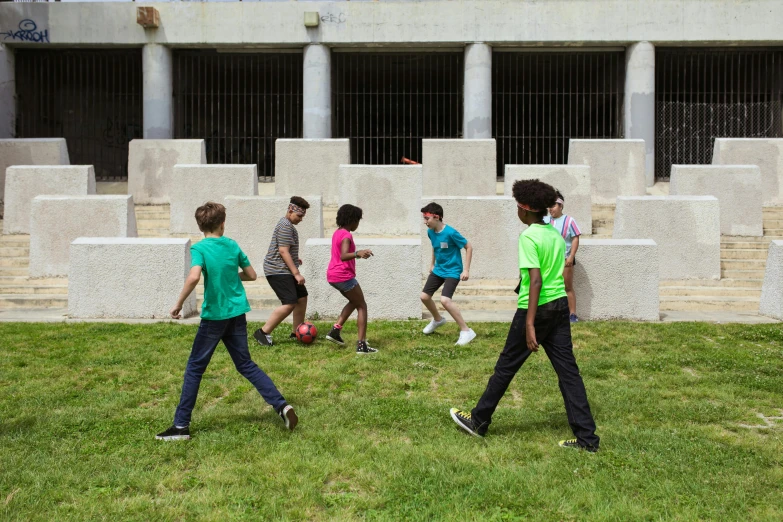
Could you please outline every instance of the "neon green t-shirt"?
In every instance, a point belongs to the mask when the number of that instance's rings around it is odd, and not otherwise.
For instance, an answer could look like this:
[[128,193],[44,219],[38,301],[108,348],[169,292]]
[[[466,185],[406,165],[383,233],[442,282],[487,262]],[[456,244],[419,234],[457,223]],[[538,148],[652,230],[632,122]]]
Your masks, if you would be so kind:
[[519,237],[519,262],[521,281],[517,308],[528,309],[530,282],[529,268],[540,268],[542,283],[538,304],[539,306],[566,296],[563,274],[565,263],[565,243],[562,237],[555,228],[549,225],[541,225],[535,224],[528,227]]
[[207,237],[191,246],[191,267],[201,266],[204,279],[204,298],[202,306],[201,318],[209,320],[226,320],[251,311],[243,285],[239,277],[238,268],[243,268],[250,265],[248,258],[235,241],[226,237]]

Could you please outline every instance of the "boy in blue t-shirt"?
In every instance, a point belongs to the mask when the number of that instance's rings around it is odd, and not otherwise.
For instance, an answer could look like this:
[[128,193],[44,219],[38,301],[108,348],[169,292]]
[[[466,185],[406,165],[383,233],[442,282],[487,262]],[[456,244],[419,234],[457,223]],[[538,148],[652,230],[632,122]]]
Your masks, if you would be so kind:
[[223,205],[211,201],[197,209],[195,215],[199,228],[205,235],[204,239],[191,246],[191,267],[177,302],[170,312],[172,318],[179,320],[184,301],[196,287],[203,272],[204,276],[204,301],[202,307],[201,320],[186,367],[180,401],[175,414],[174,423],[170,428],[155,437],[159,440],[186,440],[190,438],[189,425],[202,377],[218,344],[222,340],[237,370],[254,385],[265,401],[275,408],[289,430],[293,430],[299,420],[294,410],[285,400],[272,381],[251,359],[248,347],[246,313],[251,310],[241,281],[255,281],[257,276],[247,257],[235,241],[224,236],[226,212]]
[[[427,233],[433,248],[433,253],[430,272],[420,297],[422,301],[431,314],[433,318],[423,330],[423,334],[430,334],[446,322],[446,318],[441,316],[432,298],[433,294],[443,285],[440,302],[458,324],[461,332],[455,345],[466,345],[476,337],[475,332],[467,326],[460,312],[452,300],[453,295],[459,281],[468,281],[473,249],[470,243],[455,229],[443,223],[443,207],[433,201],[421,209],[425,223],[428,228]],[[462,247],[466,250],[465,267],[463,267],[461,252]]]

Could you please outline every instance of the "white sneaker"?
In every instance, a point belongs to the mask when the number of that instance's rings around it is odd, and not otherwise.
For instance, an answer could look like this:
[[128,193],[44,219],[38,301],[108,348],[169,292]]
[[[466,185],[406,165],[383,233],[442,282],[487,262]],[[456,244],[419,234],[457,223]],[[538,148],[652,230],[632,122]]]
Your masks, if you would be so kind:
[[423,329],[423,334],[430,334],[434,332],[438,328],[446,323],[447,319],[443,316],[440,321],[431,320],[429,324]]
[[461,331],[458,340],[455,344],[461,346],[466,345],[476,337],[475,333],[471,328],[466,331]]

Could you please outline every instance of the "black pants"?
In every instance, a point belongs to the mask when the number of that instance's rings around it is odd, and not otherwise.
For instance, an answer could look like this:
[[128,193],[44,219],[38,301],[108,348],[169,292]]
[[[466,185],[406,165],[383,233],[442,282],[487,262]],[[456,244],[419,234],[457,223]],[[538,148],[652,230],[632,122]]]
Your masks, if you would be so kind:
[[[596,427],[590,409],[585,388],[573,353],[567,297],[564,297],[538,307],[535,320],[536,339],[543,347],[558,377],[559,385],[564,401],[569,424],[580,445],[598,448],[600,439],[595,433]],[[486,389],[472,413],[472,418],[478,427],[478,431],[482,434],[486,432],[494,412],[497,406],[515,375],[532,352],[527,348],[525,324],[527,309],[518,309],[513,319],[505,346],[499,357]]]

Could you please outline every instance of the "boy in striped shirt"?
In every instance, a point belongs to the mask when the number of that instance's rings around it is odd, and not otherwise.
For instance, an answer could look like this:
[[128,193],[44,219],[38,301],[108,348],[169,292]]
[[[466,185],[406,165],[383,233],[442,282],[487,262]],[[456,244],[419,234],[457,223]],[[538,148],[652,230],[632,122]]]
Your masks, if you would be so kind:
[[573,288],[573,277],[574,267],[576,263],[575,256],[579,246],[579,238],[581,232],[575,220],[570,216],[563,214],[564,198],[560,191],[556,191],[557,197],[555,205],[548,209],[549,215],[544,218],[544,222],[550,224],[558,231],[565,241],[566,245],[565,255],[566,259],[563,274],[568,301],[570,321],[572,323],[578,322],[579,320],[576,314],[576,307],[575,294]]

